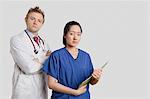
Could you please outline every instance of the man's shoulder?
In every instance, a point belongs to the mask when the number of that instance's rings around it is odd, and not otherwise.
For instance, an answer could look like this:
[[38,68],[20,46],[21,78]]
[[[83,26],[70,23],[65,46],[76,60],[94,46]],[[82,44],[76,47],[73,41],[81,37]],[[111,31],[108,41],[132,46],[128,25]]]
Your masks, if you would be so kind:
[[23,31],[11,37],[11,39],[16,38],[17,38],[25,37],[25,32]]
[[15,35],[10,38],[10,42],[17,42],[22,41],[25,36],[26,38],[25,33],[23,30],[21,33],[20,31],[20,33]]

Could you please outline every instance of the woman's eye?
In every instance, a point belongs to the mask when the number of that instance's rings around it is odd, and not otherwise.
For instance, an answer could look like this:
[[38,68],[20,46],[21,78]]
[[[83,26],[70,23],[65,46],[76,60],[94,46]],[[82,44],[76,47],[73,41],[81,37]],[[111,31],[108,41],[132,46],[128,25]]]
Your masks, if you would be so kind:
[[73,35],[72,31],[71,33],[70,31],[70,35]]
[[77,36],[81,36],[81,34],[77,34]]

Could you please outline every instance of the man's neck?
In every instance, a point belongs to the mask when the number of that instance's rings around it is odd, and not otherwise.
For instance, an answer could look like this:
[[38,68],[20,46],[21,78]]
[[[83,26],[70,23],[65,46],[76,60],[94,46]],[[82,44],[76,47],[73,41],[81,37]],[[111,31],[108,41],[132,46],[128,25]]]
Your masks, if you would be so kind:
[[31,32],[34,36],[38,36],[38,33],[36,31],[35,33]]
[[38,32],[34,32],[27,29],[27,31],[31,33],[32,34],[34,35],[32,36],[38,36]]

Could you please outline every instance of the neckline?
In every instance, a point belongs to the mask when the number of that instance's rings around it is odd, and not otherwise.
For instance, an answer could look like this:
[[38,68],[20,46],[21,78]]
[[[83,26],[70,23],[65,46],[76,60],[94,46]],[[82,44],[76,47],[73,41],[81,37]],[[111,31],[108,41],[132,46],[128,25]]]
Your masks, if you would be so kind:
[[69,51],[68,51],[66,47],[64,47],[64,48],[69,55],[73,60],[77,60],[79,58],[80,50],[80,49],[76,48],[78,49],[78,53],[76,58],[75,59]]
[[38,36],[36,37],[40,36],[38,35],[39,34],[35,35],[27,29],[24,31],[28,31],[27,32],[32,39],[33,39],[34,36]]

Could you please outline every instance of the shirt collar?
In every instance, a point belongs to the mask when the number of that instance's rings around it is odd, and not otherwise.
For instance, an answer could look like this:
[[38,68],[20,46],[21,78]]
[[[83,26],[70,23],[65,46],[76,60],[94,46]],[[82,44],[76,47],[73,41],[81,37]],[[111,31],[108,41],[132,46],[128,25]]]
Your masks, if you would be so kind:
[[34,36],[32,32],[30,32],[27,28],[26,30],[27,32],[32,39]]

